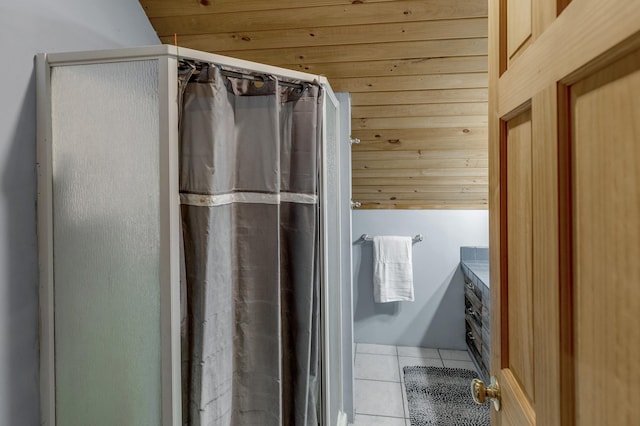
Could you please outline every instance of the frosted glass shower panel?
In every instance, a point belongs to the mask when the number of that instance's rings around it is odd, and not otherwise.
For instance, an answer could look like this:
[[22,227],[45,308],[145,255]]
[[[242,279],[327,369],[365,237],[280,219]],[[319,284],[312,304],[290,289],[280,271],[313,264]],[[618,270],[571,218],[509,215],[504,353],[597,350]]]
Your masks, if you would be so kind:
[[330,411],[330,425],[338,424],[338,414],[342,409],[343,394],[342,383],[342,351],[341,344],[342,328],[341,271],[341,257],[342,253],[340,217],[341,213],[340,195],[339,118],[339,107],[336,98],[327,91],[324,114],[325,126],[326,150],[323,154],[326,168],[326,192],[324,200],[326,204],[326,243],[328,248],[326,261],[328,274],[326,278],[328,315],[329,351],[327,362],[329,366],[330,399],[329,403]]
[[158,61],[151,60],[53,67],[51,75],[52,115],[54,280],[56,415],[58,425],[161,425],[160,307],[159,126]]

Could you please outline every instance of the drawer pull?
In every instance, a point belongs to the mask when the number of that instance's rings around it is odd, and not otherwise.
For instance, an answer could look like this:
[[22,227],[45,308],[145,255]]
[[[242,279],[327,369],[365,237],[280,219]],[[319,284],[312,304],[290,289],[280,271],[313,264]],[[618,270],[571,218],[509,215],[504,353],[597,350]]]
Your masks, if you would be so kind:
[[466,283],[466,287],[471,290],[475,289],[474,288],[474,285],[470,282],[468,283]]
[[469,331],[468,333],[467,331],[467,338],[472,341],[476,339],[473,334],[473,333]]

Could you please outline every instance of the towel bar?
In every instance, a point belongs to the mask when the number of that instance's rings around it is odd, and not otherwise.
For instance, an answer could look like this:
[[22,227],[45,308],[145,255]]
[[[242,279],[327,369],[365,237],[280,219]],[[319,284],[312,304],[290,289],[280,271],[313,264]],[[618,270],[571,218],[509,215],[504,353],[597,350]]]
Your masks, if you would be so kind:
[[[359,240],[360,241],[364,242],[367,241],[373,241],[373,237],[371,237],[367,234],[362,234]],[[422,234],[417,234],[412,240],[413,243],[417,243],[423,241],[424,238],[423,238]]]

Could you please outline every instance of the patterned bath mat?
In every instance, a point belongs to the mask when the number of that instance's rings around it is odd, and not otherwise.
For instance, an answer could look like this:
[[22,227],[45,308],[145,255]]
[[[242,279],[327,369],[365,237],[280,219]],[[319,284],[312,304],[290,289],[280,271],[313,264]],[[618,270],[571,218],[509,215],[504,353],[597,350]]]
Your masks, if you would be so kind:
[[475,404],[470,393],[470,381],[478,376],[476,372],[466,369],[415,366],[411,367],[404,367],[405,386],[408,404],[411,426],[490,426],[490,410],[488,402],[482,405]]

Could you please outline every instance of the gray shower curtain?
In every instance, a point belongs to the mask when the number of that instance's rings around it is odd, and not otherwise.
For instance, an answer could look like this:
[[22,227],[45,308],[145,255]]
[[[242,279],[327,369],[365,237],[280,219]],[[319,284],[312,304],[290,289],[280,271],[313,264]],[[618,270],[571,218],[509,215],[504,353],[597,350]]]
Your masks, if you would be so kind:
[[183,321],[183,415],[185,424],[217,426],[274,425],[317,426],[319,383],[319,308],[318,155],[321,124],[322,89],[316,84],[303,84],[303,90],[281,86],[274,77],[267,77],[261,82],[225,77],[216,66],[204,66],[197,77],[182,85],[180,165],[180,190],[186,281],[183,291],[185,310]]

